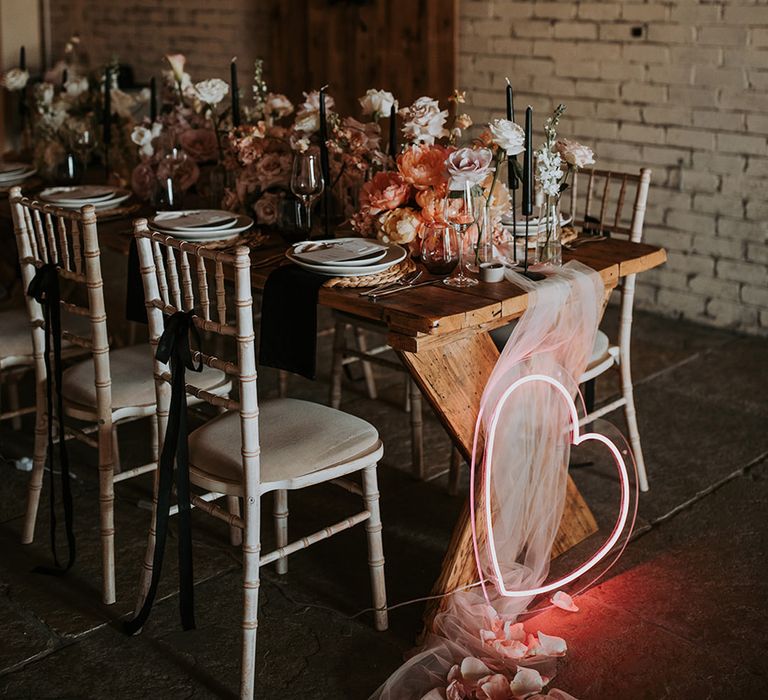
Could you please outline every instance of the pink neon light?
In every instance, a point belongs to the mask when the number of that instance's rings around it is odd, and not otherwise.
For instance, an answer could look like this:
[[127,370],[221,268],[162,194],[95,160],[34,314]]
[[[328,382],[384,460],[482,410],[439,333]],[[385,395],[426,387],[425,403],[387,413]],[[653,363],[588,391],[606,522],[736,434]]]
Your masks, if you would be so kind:
[[[485,478],[485,517],[487,526],[488,546],[499,591],[504,597],[528,597],[556,590],[578,578],[592,568],[606,556],[618,540],[625,525],[629,511],[629,478],[625,462],[616,445],[605,436],[595,433],[580,434],[577,411],[573,400],[567,389],[558,381],[546,375],[536,374],[518,379],[504,392],[492,415],[485,448],[485,454],[492,455],[496,428],[502,407],[516,389],[525,384],[536,381],[542,381],[556,388],[566,400],[570,412],[572,429],[571,443],[577,445],[590,440],[595,440],[605,445],[613,455],[620,478],[621,494],[620,511],[619,516],[611,534],[604,544],[584,563],[567,575],[548,584],[529,589],[510,591],[506,589],[501,573],[496,551],[492,520],[490,483],[491,467],[487,460],[483,460],[486,469]],[[483,590],[486,600],[490,602],[482,572],[475,519],[475,497],[470,500],[472,537],[474,552]],[[483,410],[481,406],[476,425],[473,442],[470,479],[472,487],[475,482],[476,453],[479,431]]]

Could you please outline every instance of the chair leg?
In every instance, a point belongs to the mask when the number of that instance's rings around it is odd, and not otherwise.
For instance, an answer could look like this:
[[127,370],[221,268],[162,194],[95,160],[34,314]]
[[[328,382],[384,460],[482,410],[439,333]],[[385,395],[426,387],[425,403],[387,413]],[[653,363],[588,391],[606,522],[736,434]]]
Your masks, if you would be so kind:
[[[274,499],[274,507],[273,514],[274,518],[277,548],[283,547],[288,544],[288,493],[286,489],[275,490]],[[281,575],[286,574],[288,569],[288,561],[287,557],[281,557],[276,560],[276,572]]]
[[[7,383],[8,391],[8,404],[11,412],[18,411],[20,406],[18,382],[14,379],[12,379]],[[11,419],[12,429],[18,431],[22,429],[22,420],[21,416],[16,416]]]
[[157,463],[159,459],[159,439],[158,420],[156,414],[150,417],[151,442],[152,440],[151,449],[151,458],[153,462]]
[[30,478],[28,489],[27,505],[22,533],[22,544],[32,544],[34,537],[34,533],[41,492],[48,447],[47,434],[47,423],[49,419],[44,407],[44,397],[40,395],[40,389],[38,389],[33,458],[33,468]]
[[[140,611],[150,587],[153,570],[153,564],[156,536],[156,525],[158,498],[159,476],[159,469],[156,468],[153,475],[153,491],[152,514],[147,539],[147,545],[140,575],[138,597],[135,609],[135,614]],[[153,419],[153,423],[157,426],[157,421]]]
[[118,428],[117,424],[112,424],[112,456],[114,473],[120,473],[121,469],[121,465],[118,434]]
[[284,370],[279,370],[278,375],[278,394],[280,398],[285,398],[288,394],[288,372]]
[[388,615],[386,601],[386,588],[384,570],[384,558],[382,536],[382,527],[379,504],[379,495],[377,481],[377,466],[373,465],[364,469],[362,475],[364,500],[367,508],[370,513],[370,518],[364,522],[367,534],[369,553],[369,564],[376,629],[382,632],[388,628]]
[[420,479],[424,479],[423,436],[422,405],[421,393],[416,383],[410,377],[408,379],[410,400],[411,416],[411,439],[412,461],[412,470],[415,476]]
[[[378,394],[372,364],[362,359],[361,361],[368,397],[373,400],[377,399]],[[367,343],[364,332],[362,328],[354,328],[355,340],[359,351],[363,353],[367,352]]]
[[[230,544],[233,546],[242,546],[242,530],[233,524],[230,528]],[[240,516],[240,502],[238,496],[227,496],[227,504],[229,513],[233,515]]]
[[102,545],[103,593],[103,603],[109,605],[116,601],[115,578],[114,523],[114,489],[113,485],[114,471],[114,452],[113,447],[115,433],[111,424],[101,425],[98,433],[100,525]]
[[624,411],[628,429],[630,443],[637,469],[640,491],[647,492],[649,487],[641,445],[637,421],[630,367],[629,354],[622,355],[619,366],[621,377],[622,391],[625,402]]
[[453,496],[458,494],[463,461],[460,451],[454,446],[452,446],[449,474],[448,493]]
[[258,619],[259,573],[260,547],[260,505],[257,498],[248,495],[244,498],[245,522],[243,553],[243,577],[244,605],[242,627],[242,650],[240,700],[251,700],[254,696],[256,655],[256,646]]
[[342,393],[342,380],[344,351],[346,347],[346,324],[338,320],[335,325],[334,333],[332,366],[331,371],[329,405],[333,408],[338,409],[341,403]]

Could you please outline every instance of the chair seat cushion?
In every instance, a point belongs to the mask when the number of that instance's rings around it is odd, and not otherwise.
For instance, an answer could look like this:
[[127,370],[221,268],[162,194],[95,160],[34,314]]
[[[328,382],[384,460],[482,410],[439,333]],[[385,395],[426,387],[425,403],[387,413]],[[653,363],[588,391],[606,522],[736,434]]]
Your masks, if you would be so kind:
[[608,354],[609,346],[609,340],[607,335],[601,331],[599,329],[596,334],[595,340],[588,365],[588,369],[593,366],[604,360]]
[[[29,318],[26,308],[22,308],[0,312],[0,358],[21,357],[33,357],[32,337]],[[87,318],[62,313],[62,327],[84,337],[90,337],[90,324]],[[62,351],[77,347],[66,341],[62,341]]]
[[[366,421],[338,410],[319,404],[293,399],[277,399],[261,403],[259,407],[259,424],[261,483],[289,480],[342,464],[377,449],[379,443],[377,430]],[[240,491],[243,479],[239,412],[232,411],[219,415],[189,435],[189,459],[192,481],[208,489],[213,481],[230,493]]]
[[[109,351],[110,370],[112,383],[111,390],[113,410],[129,407],[150,407],[155,405],[156,400],[151,349],[147,343]],[[81,406],[96,407],[96,392],[93,362],[90,358],[65,370],[63,377],[63,394],[66,400]],[[201,374],[187,372],[188,382],[207,390],[211,390],[227,382],[226,375],[221,371],[205,367]]]

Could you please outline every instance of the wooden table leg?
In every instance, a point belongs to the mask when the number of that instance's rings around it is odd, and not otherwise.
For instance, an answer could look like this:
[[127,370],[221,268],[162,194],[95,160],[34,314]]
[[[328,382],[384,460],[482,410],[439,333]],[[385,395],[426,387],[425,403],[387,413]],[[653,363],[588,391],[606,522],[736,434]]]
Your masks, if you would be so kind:
[[[488,333],[481,332],[474,335],[450,341],[433,349],[423,350],[417,353],[401,352],[401,358],[442,422],[445,428],[466,459],[470,457],[475,423],[483,390],[500,354]],[[468,503],[455,527],[440,575],[433,589],[434,596],[478,580],[472,545]],[[566,551],[596,531],[598,526],[591,512],[569,476],[565,508],[559,531],[553,547],[553,557]],[[434,615],[441,607],[444,599],[436,601],[427,611],[424,624],[429,630]]]

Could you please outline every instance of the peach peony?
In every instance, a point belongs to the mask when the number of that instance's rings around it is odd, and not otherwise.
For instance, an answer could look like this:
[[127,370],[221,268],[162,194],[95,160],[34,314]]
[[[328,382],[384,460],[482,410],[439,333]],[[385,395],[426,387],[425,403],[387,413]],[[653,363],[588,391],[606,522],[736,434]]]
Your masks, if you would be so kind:
[[413,145],[397,157],[397,166],[405,181],[420,190],[432,187],[438,187],[447,181],[447,173],[445,165],[446,160],[452,150],[441,146]]
[[360,196],[361,208],[374,215],[383,211],[395,209],[405,204],[410,195],[410,186],[405,182],[400,174],[395,172],[382,172],[377,174],[363,186]]
[[423,226],[423,222],[416,210],[409,208],[399,208],[382,214],[377,220],[378,239],[385,243],[408,244],[419,239],[421,230]]
[[422,219],[426,222],[444,222],[444,200],[445,194],[436,190],[430,189],[428,190],[422,190],[416,193],[415,198],[417,203],[421,209],[421,213]]

